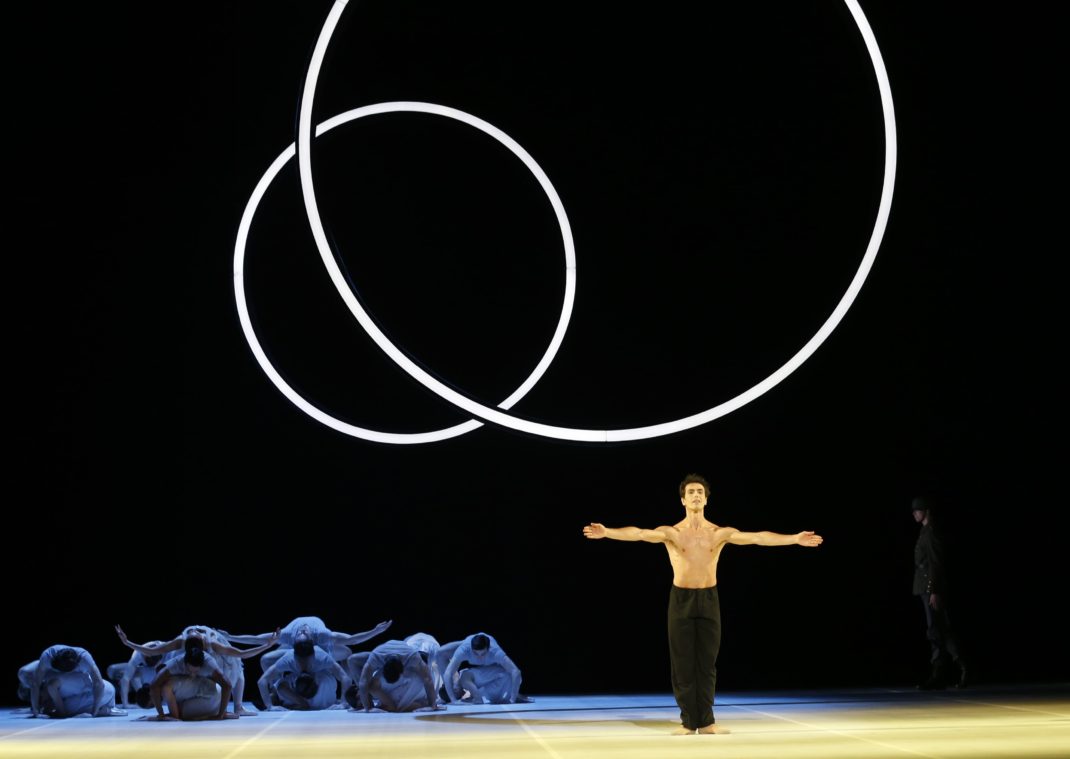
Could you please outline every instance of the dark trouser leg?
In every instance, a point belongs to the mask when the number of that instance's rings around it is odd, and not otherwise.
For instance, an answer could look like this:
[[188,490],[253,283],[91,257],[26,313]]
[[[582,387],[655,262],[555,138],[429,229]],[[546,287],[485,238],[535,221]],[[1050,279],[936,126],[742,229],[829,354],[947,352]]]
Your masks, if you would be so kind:
[[925,594],[919,596],[924,610],[926,622],[926,636],[930,644],[931,653],[930,662],[933,665],[937,665],[941,662],[943,653],[941,635],[937,625],[936,615],[929,602],[929,595]]
[[926,622],[926,636],[930,644],[931,653],[930,658],[930,672],[927,679],[918,686],[921,690],[941,690],[946,688],[948,664],[943,650],[942,641],[936,620],[936,613],[929,604],[929,594],[923,594],[919,596],[924,610]]
[[938,610],[933,612],[934,622],[934,626],[937,634],[938,644],[945,653],[955,662],[959,662],[961,658],[961,654],[957,638],[952,627],[948,610],[945,606]]
[[928,595],[921,595],[921,599],[925,610],[927,629],[927,635],[931,648],[931,660],[933,664],[942,663],[946,664],[948,657],[955,662],[959,662],[961,658],[960,647],[951,625],[947,606],[943,605],[940,610],[935,610],[930,606]]
[[[921,596],[925,608],[927,627],[927,634],[931,647],[932,673],[928,684],[952,684],[956,687],[965,687],[967,683],[967,668],[962,656],[958,640],[953,629],[945,599],[939,610],[932,609],[928,602],[928,596]],[[958,674],[952,672],[950,666],[953,661]]]
[[686,599],[678,598],[679,589],[674,586],[670,595],[668,618],[668,634],[672,685],[675,699],[679,707],[683,726],[693,730],[698,727],[694,723],[694,692],[695,684],[691,674],[693,672],[694,624],[686,615]]
[[716,589],[682,589],[674,586],[671,591],[668,615],[668,631],[673,692],[681,712],[681,720],[684,727],[693,730],[714,723],[713,706],[716,675],[716,660],[720,643],[720,620]]
[[721,627],[717,589],[710,588],[700,591],[700,616],[695,619],[697,631],[696,642],[696,676],[697,680],[696,697],[698,721],[696,727],[704,727],[715,722],[713,710],[716,682],[716,662],[719,651],[721,636]]

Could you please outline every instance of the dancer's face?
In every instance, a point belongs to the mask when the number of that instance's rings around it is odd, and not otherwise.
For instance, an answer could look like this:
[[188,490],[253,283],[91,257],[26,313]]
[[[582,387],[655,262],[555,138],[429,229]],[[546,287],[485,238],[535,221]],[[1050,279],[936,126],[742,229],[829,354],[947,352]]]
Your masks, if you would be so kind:
[[685,486],[684,495],[681,499],[681,502],[688,511],[702,511],[707,503],[708,494],[705,492],[705,488],[699,483],[689,483]]

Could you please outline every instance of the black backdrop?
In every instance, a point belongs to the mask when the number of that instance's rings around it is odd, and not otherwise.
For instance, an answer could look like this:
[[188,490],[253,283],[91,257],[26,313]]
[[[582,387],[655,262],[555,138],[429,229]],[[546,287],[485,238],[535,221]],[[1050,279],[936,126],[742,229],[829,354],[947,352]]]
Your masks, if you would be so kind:
[[[812,358],[774,390],[729,416],[673,437],[611,445],[567,444],[487,426],[459,439],[419,446],[390,446],[347,438],[303,416],[263,377],[243,339],[233,303],[232,247],[245,201],[266,166],[294,139],[301,80],[329,3],[224,3],[13,11],[9,65],[9,274],[13,486],[8,507],[9,673],[55,641],[87,646],[102,664],[126,658],[110,627],[120,621],[135,640],[167,637],[193,622],[256,633],[309,613],[350,632],[393,618],[392,637],[426,630],[446,642],[481,629],[494,634],[520,664],[528,693],[668,690],[663,611],[671,573],[662,547],[583,540],[586,521],[654,526],[679,519],[676,483],[691,470],[713,481],[708,518],[746,530],[818,530],[827,540],[818,551],[727,547],[719,567],[725,628],[721,688],[909,684],[923,672],[927,646],[911,586],[912,494],[937,493],[952,560],[956,618],[980,679],[997,682],[1067,678],[1059,625],[1060,445],[1056,261],[1062,256],[1048,188],[1059,181],[1041,22],[958,2],[936,8],[864,3],[886,60],[897,109],[900,163],[891,221],[871,275],[844,321]],[[560,3],[353,3],[343,18],[319,82],[316,119],[386,99],[436,102],[474,113],[510,134],[544,167],[561,195],[576,237],[579,288],[572,323],[556,361],[515,413],[562,426],[634,427],[684,416],[725,401],[769,375],[808,340],[833,309],[862,258],[879,199],[884,144],[874,75],[846,7],[836,2],[749,7],[672,3],[641,11]],[[385,332],[438,377],[491,406],[513,391],[546,347],[560,310],[563,256],[554,217],[538,186],[512,156],[473,129],[425,115],[366,118],[319,139],[312,151],[322,212],[345,271]],[[250,239],[246,277],[254,324],[279,371],[313,402],[354,424],[398,432],[432,430],[464,419],[393,366],[352,321],[315,256],[292,163],[267,194]]]

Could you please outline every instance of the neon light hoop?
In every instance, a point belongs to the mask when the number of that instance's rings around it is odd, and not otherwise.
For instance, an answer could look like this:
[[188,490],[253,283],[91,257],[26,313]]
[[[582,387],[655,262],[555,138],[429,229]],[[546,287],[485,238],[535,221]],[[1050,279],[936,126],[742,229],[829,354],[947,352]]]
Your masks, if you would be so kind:
[[[560,227],[565,255],[565,288],[561,312],[556,329],[542,358],[531,373],[517,389],[498,406],[504,409],[510,408],[531,390],[546,371],[562,343],[575,300],[576,278],[575,247],[570,225],[561,200],[545,172],[523,148],[502,131],[484,121],[462,111],[433,104],[409,102],[375,104],[347,111],[320,124],[317,129],[317,137],[336,127],[366,116],[402,112],[416,112],[442,116],[466,123],[493,137],[506,147],[528,167],[550,200]],[[373,441],[397,444],[411,444],[433,442],[462,435],[483,425],[475,419],[441,430],[422,433],[391,433],[355,426],[334,417],[315,406],[293,389],[282,377],[271,363],[259,342],[249,315],[244,286],[244,261],[249,231],[262,198],[280,171],[296,154],[295,144],[291,144],[270,166],[254,189],[242,217],[235,246],[234,269],[235,296],[241,327],[254,356],[264,372],[281,393],[302,411],[323,424],[347,435]],[[336,273],[341,276],[332,257],[331,262]]]
[[[362,307],[344,279],[330,250],[318,211],[310,163],[312,110],[319,73],[330,40],[348,0],[336,0],[321,31],[307,72],[299,121],[297,148],[302,192],[307,215],[320,256],[339,294],[355,318],[385,354],[408,374],[438,396],[478,418],[515,430],[545,437],[586,442],[613,442],[644,439],[671,434],[699,426],[736,410],[770,390],[802,365],[830,335],[852,305],[872,267],[886,228],[893,194],[897,153],[894,109],[887,73],[873,32],[856,0],[844,0],[860,32],[872,62],[881,100],[885,132],[885,162],[882,192],[872,234],[859,267],[840,300],[828,318],[806,344],[784,364],[762,381],[735,397],[705,411],[673,421],[641,427],[606,430],[581,429],[548,425],[525,420],[483,405],[447,386],[420,367],[394,345],[378,327]],[[348,434],[355,434],[331,424],[299,403],[298,406],[318,420]],[[236,255],[236,289],[239,280]],[[420,442],[414,441],[382,440],[386,442]],[[272,382],[278,383],[269,371]],[[294,403],[298,402],[283,390]]]

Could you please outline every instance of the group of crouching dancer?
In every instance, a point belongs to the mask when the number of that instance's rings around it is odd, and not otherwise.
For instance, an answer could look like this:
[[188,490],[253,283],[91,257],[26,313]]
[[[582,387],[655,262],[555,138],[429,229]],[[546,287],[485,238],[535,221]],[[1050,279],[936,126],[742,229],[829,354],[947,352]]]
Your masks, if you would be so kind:
[[[262,674],[256,683],[265,710],[330,710],[410,712],[445,709],[444,702],[504,704],[531,700],[519,694],[522,673],[491,636],[481,632],[442,646],[428,633],[415,633],[402,640],[390,640],[369,651],[353,653],[350,648],[382,633],[392,624],[387,621],[356,635],[330,631],[319,617],[300,617],[272,633],[237,635],[204,626],[189,626],[174,640],[134,644],[117,625],[119,640],[133,651],[129,661],[108,666],[106,681],[89,653],[83,648],[58,645],[46,649],[39,659],[19,669],[20,696],[30,702],[31,716],[69,717],[84,713],[93,716],[124,716],[134,707],[155,708],[156,716],[140,717],[147,720],[181,720],[232,719],[259,714],[244,707],[245,685],[244,660],[261,654]],[[117,692],[123,708],[116,708]]]

